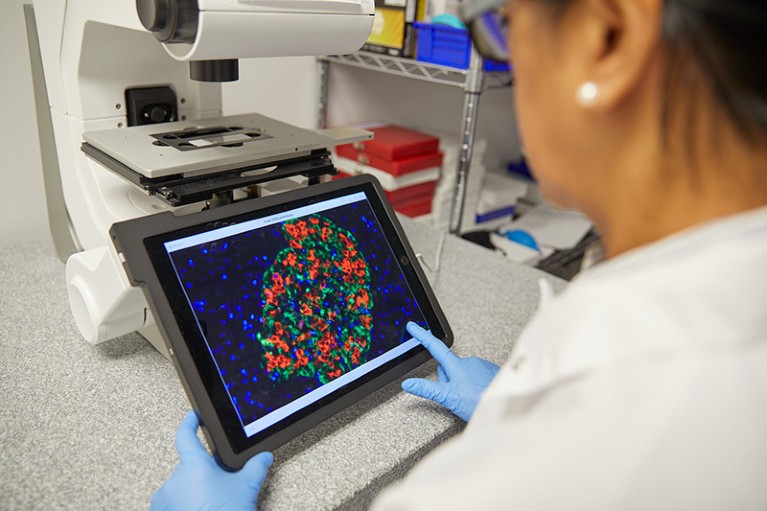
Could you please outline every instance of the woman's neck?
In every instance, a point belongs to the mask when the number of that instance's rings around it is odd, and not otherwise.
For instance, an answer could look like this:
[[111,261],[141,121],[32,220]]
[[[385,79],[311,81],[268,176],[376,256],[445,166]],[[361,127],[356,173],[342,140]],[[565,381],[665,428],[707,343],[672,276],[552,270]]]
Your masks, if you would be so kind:
[[714,220],[767,205],[767,144],[749,142],[735,129],[721,129],[714,144],[697,144],[695,152],[679,151],[673,155],[670,150],[659,150],[656,161],[644,163],[656,168],[643,171],[636,169],[630,173],[633,179],[602,204],[601,211],[593,213],[597,228],[602,235],[608,257],[613,257],[627,251],[653,242],[689,228]]

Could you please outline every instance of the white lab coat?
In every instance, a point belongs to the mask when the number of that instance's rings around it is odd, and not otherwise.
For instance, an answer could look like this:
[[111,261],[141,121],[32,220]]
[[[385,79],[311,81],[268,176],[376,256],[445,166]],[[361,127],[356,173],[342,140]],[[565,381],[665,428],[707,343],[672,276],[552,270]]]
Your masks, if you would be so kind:
[[686,231],[605,262],[577,278],[563,293],[543,305],[519,339],[510,358],[486,392],[465,431],[425,457],[403,481],[384,491],[373,507],[377,510],[559,509],[578,510],[656,510],[660,509],[731,510],[767,509],[767,207]]

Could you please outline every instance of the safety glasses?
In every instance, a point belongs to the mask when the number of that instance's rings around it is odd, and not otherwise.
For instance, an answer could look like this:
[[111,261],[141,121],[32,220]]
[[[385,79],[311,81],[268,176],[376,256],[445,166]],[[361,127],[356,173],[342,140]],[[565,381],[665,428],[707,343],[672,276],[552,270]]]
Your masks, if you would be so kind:
[[509,60],[509,52],[507,44],[508,26],[507,17],[499,10],[510,0],[474,0],[462,6],[460,14],[461,19],[468,28],[474,44],[479,54],[485,59],[505,62]]

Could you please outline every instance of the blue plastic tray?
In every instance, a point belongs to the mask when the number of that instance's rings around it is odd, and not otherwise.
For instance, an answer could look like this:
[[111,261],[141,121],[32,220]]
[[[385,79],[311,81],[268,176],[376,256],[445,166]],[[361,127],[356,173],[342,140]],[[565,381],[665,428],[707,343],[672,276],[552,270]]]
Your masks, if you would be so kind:
[[[423,62],[427,62],[462,69],[469,68],[471,53],[471,40],[467,30],[443,25],[424,23],[414,23],[417,33],[417,46],[416,59]],[[509,71],[508,63],[485,60],[483,68],[487,71]]]

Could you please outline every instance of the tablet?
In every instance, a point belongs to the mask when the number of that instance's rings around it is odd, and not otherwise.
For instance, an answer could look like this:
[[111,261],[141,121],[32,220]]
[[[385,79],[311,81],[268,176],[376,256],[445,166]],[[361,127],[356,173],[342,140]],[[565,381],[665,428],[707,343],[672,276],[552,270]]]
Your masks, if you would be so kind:
[[452,333],[380,184],[371,176],[358,176],[178,217],[168,212],[114,224],[110,232],[131,284],[142,287],[172,360],[217,460],[224,467],[236,471],[254,454],[276,448],[429,359],[428,353],[405,330],[406,322],[415,321],[451,346]]

